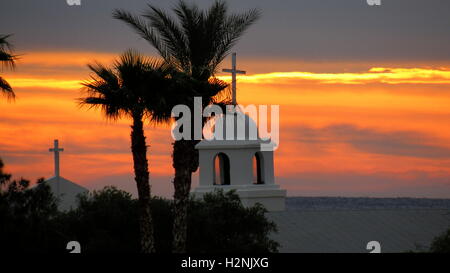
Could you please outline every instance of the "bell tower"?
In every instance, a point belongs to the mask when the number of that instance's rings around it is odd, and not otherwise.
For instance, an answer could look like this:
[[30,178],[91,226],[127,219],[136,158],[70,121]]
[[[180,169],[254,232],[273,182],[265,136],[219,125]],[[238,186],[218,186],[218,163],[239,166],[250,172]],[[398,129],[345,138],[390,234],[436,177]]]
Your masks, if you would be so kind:
[[[269,211],[281,211],[285,209],[286,190],[281,189],[275,182],[274,173],[274,150],[261,149],[261,145],[268,146],[268,141],[260,139],[257,130],[257,125],[251,118],[240,111],[238,106],[233,113],[228,112],[215,118],[213,128],[223,128],[223,130],[213,131],[214,138],[210,139],[204,139],[195,146],[199,153],[199,165],[200,171],[199,186],[193,190],[193,194],[198,197],[202,197],[205,193],[212,192],[216,189],[221,189],[225,191],[234,190],[239,195],[244,206],[251,206],[257,203],[261,204]],[[244,75],[245,71],[236,70],[236,56],[233,52],[233,59],[232,69],[223,70],[233,74],[232,80],[233,104],[236,105],[236,72]],[[234,133],[230,138],[226,131],[231,129]],[[229,120],[235,121],[230,125]],[[257,133],[251,135],[252,131]]]

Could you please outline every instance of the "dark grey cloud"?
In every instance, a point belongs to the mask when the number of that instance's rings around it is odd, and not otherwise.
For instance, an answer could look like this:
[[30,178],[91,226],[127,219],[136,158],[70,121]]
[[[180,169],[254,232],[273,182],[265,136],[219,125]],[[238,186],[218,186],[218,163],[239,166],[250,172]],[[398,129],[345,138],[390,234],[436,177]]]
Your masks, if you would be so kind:
[[[275,57],[311,60],[410,60],[450,60],[450,35],[448,35],[450,27],[450,1],[434,0],[382,0],[382,5],[375,7],[367,5],[366,0],[285,0],[281,1],[265,0],[227,0],[232,11],[241,11],[256,7],[261,9],[263,13],[262,19],[248,31],[236,48],[242,56],[255,57]],[[136,48],[149,53],[154,53],[150,46],[131,31],[126,25],[111,18],[111,13],[114,8],[122,8],[139,13],[146,7],[146,3],[150,2],[166,9],[174,5],[177,1],[105,0],[82,0],[82,7],[69,7],[64,0],[1,0],[0,5],[0,33],[15,33],[14,39],[17,48],[23,51],[41,49],[66,50],[96,50],[118,52],[130,47]],[[205,7],[212,2],[208,0],[195,0],[199,5]]]
[[450,159],[450,148],[441,146],[434,144],[429,144],[437,141],[432,137],[418,132],[406,131],[401,131],[383,132],[368,128],[359,128],[353,125],[343,124],[333,125],[318,129],[304,126],[288,130],[295,136],[293,140],[310,145],[318,145],[319,147],[325,144],[344,143],[351,145],[355,149],[365,152],[375,154],[415,157],[434,159]]

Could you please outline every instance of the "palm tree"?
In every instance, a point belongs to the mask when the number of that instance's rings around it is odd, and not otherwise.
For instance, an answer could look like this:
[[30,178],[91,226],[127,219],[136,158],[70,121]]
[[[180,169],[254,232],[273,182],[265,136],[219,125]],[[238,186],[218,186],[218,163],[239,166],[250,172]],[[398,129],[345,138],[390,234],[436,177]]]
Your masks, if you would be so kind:
[[120,59],[115,61],[113,67],[109,68],[99,63],[87,65],[93,73],[92,80],[83,83],[88,96],[80,99],[81,105],[100,108],[106,117],[115,120],[123,117],[132,119],[131,132],[131,149],[133,157],[135,179],[138,191],[141,241],[141,252],[148,253],[155,251],[153,232],[153,227],[150,204],[151,192],[148,167],[146,138],[144,134],[143,124],[144,118],[154,123],[164,122],[170,120],[170,114],[166,116],[166,111],[161,111],[157,109],[165,109],[167,100],[163,99],[163,93],[168,90],[170,68],[164,62],[147,59],[135,51],[129,50],[120,56]]
[[[12,54],[12,48],[11,44],[7,41],[10,36],[11,35],[0,35],[0,60],[2,67],[5,66],[8,68],[14,68],[15,66],[15,61],[17,57],[16,56]],[[4,78],[0,77],[0,93],[3,93],[9,99],[14,99],[15,95],[11,86],[10,85]]]
[[[187,74],[195,80],[205,82],[215,75],[218,66],[245,31],[251,25],[260,17],[260,12],[256,8],[240,14],[229,14],[226,2],[216,1],[207,11],[202,11],[194,4],[189,5],[180,0],[173,10],[177,17],[173,18],[164,11],[152,5],[144,13],[141,18],[123,10],[115,10],[113,16],[117,19],[124,21],[155,48],[166,62],[171,64],[179,70]],[[175,170],[174,186],[175,190],[174,197],[174,212],[175,216],[173,229],[174,237],[174,244],[173,248],[175,252],[185,252],[186,248],[187,220],[187,205],[191,184],[191,177],[198,167],[198,151],[194,148],[198,141],[192,140],[180,140],[174,142],[173,157],[173,166]],[[206,89],[196,91],[197,96],[201,96],[205,106],[214,101],[215,96],[222,90],[204,88]],[[189,90],[182,89],[178,92],[188,92]]]

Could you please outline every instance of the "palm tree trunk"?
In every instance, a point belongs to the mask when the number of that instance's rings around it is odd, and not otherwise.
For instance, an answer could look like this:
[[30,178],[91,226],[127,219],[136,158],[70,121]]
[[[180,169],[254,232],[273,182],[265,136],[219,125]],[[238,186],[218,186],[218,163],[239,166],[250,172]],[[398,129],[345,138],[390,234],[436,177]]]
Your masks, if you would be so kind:
[[142,113],[133,114],[133,122],[131,136],[131,147],[133,158],[135,176],[138,192],[139,214],[139,219],[141,242],[141,251],[144,253],[150,253],[155,252],[153,230],[153,223],[151,213],[150,200],[151,192],[150,194],[149,173],[148,168],[146,139],[144,134],[142,117]]
[[191,181],[192,173],[196,171],[198,167],[198,152],[195,148],[195,145],[199,142],[194,140],[179,140],[174,142],[173,147],[173,166],[175,170],[174,187],[175,190],[174,195],[174,209],[173,238],[173,253],[186,253],[187,233],[187,226],[188,208],[189,196],[191,185]]

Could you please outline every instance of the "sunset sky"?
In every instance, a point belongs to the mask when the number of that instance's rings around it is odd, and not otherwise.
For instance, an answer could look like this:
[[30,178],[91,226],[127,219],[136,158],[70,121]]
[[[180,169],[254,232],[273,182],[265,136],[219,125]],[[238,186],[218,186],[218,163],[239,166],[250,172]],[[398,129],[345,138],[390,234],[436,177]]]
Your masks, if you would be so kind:
[[[247,75],[238,77],[238,102],[244,105],[251,104],[280,105],[280,147],[275,153],[276,182],[292,196],[450,197],[450,15],[450,1],[428,0],[383,0],[380,7],[369,7],[364,0],[271,0],[228,1],[230,9],[236,12],[256,7],[262,11],[263,16],[243,37],[233,50],[238,54],[238,69],[247,70]],[[123,8],[140,14],[148,1],[166,9],[174,5],[176,1],[100,0],[83,0],[80,7],[68,6],[65,0],[1,0],[0,5],[0,34],[14,34],[10,39],[19,58],[15,71],[1,70],[1,74],[13,87],[17,96],[16,102],[7,102],[6,98],[0,96],[0,156],[6,165],[6,171],[32,180],[53,175],[53,155],[47,151],[57,138],[65,150],[61,156],[61,175],[90,189],[98,189],[110,184],[135,193],[129,135],[129,120],[108,121],[97,111],[80,108],[75,100],[82,95],[80,83],[90,77],[86,64],[96,60],[108,64],[127,48],[134,48],[150,56],[157,56],[155,50],[124,24],[111,17],[112,9]],[[145,129],[149,146],[149,160],[153,193],[167,197],[172,196],[171,137],[169,126],[149,126]],[[203,7],[208,6],[210,1],[194,1]],[[226,58],[221,67],[230,67],[230,58]],[[218,75],[229,82],[228,75]]]

